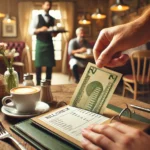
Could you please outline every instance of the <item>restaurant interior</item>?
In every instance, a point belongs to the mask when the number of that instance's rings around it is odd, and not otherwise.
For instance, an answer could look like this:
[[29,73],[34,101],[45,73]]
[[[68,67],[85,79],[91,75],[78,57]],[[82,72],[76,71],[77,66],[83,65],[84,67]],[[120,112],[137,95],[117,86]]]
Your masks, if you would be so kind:
[[[80,1],[76,0],[53,0],[52,9],[51,7],[50,14],[56,19],[55,28],[66,31],[58,34],[53,39],[55,54],[56,65],[53,69],[53,73],[52,84],[70,84],[75,83],[74,78],[69,66],[68,44],[71,39],[76,37],[75,30],[79,27],[83,27],[85,31],[85,35],[87,40],[91,43],[92,48],[101,30],[105,28],[127,23],[136,19],[148,9],[150,1],[148,0],[93,0],[84,0]],[[29,27],[32,19],[42,8],[41,6],[43,1],[37,0],[1,0],[0,11],[0,21],[1,25],[0,30],[0,36],[1,34],[0,42],[4,42],[7,43],[7,48],[11,49],[15,48],[19,54],[15,59],[13,65],[19,73],[19,82],[22,83],[23,81],[23,74],[29,73],[33,73],[33,79],[36,85],[35,76],[35,68],[34,64],[35,58],[35,50],[36,36],[29,34]],[[130,60],[123,66],[109,69],[122,73],[123,75],[132,74],[132,70]],[[141,50],[146,50],[150,49],[150,43],[149,42],[131,49],[127,49],[125,53],[130,54],[136,49]],[[93,54],[92,56],[86,56],[87,58],[80,57],[88,62],[94,62]],[[122,96],[123,81],[121,80],[119,85],[122,87],[115,91]],[[3,74],[6,69],[5,65],[3,65],[3,61],[1,61],[1,73]],[[128,91],[128,97],[133,97],[133,95]],[[42,77],[44,77],[45,68],[43,67]],[[81,76],[83,72],[82,67],[79,71]],[[138,97],[140,99],[145,99],[145,95],[143,98],[139,94]],[[25,48],[26,50],[25,54],[22,53]]]
[[[67,0],[53,0],[52,7],[50,13],[56,20],[55,27],[67,31],[58,34],[53,39],[55,54],[56,65],[53,69],[53,74],[52,84],[65,83],[74,83],[74,80],[71,71],[69,67],[68,48],[68,43],[71,39],[76,37],[75,30],[79,27],[83,27],[85,31],[85,35],[86,37],[93,47],[96,40],[101,30],[105,28],[126,23],[132,21],[140,16],[143,12],[149,8],[149,0],[93,0]],[[17,48],[17,51],[21,54],[15,60],[14,67],[21,73],[20,82],[23,82],[23,73],[35,73],[34,60],[35,62],[35,49],[36,37],[28,32],[31,21],[34,15],[35,15],[41,10],[42,0],[1,0],[0,11],[1,15],[0,22],[1,22],[0,33],[1,36],[0,41],[8,43],[8,49]],[[123,74],[124,75],[128,74],[132,74],[131,65],[129,61],[125,66],[112,69]],[[145,43],[145,44],[135,48],[130,49],[125,52],[130,53],[135,49],[144,50],[150,49],[150,43]],[[25,47],[27,50],[27,55],[26,59],[22,58],[22,52]],[[7,69],[2,64],[2,72]],[[87,58],[87,62],[89,61],[94,62],[94,60]],[[57,77],[61,74],[61,78]],[[59,81],[58,78],[63,79]],[[44,66],[43,69],[45,71]]]
[[[84,29],[86,39],[88,40],[91,46],[91,51],[75,55],[80,59],[86,61],[86,63],[90,62],[95,64],[94,57],[92,51],[92,49],[102,29],[124,24],[139,18],[146,10],[150,9],[150,0],[52,0],[52,6],[50,11],[50,15],[55,18],[55,24],[52,30],[57,35],[52,38],[54,46],[54,52],[56,64],[52,71],[52,78],[49,85],[53,86],[51,90],[53,96],[53,100],[57,100],[60,102],[66,98],[68,102],[71,97],[75,87],[82,83],[76,83],[72,70],[70,68],[69,61],[70,57],[68,53],[68,45],[71,39],[76,38],[76,29],[80,27]],[[44,0],[0,0],[0,43],[7,43],[6,49],[10,50],[15,49],[16,57],[14,53],[12,66],[19,76],[19,82],[18,86],[22,86],[26,75],[32,75],[33,83],[36,86],[36,70],[35,66],[36,40],[36,35],[30,35],[29,30],[32,19],[41,12]],[[121,97],[116,97],[116,103],[120,104],[121,99],[124,103],[128,102],[122,98],[129,98],[129,102],[138,101],[143,107],[150,108],[150,84],[144,83],[145,82],[139,83],[134,77],[129,79],[129,76],[135,76],[134,65],[137,67],[138,63],[134,64],[132,62],[133,60],[131,56],[130,58],[125,65],[113,68],[106,68],[122,74],[122,77],[114,91],[115,94],[121,96]],[[37,147],[37,143],[33,143],[26,139],[25,141],[10,130],[8,126],[20,122],[10,118],[5,118],[1,112],[0,118],[4,123],[7,130],[29,150],[33,150],[40,149],[41,145]],[[150,41],[144,44],[127,50],[123,53],[130,55],[135,51],[145,51],[145,58],[147,54],[147,59],[148,63],[142,60],[139,67],[141,67],[140,72],[144,69],[149,71],[145,71],[142,73],[149,72],[150,53],[147,53],[147,50],[150,50]],[[7,69],[3,57],[5,56],[0,56],[0,97],[3,98],[6,94],[5,88],[2,84],[3,76],[5,74]],[[12,144],[6,140],[6,143],[0,143],[6,149],[13,150]],[[77,68],[81,79],[86,67],[82,68]],[[44,79],[46,72],[46,67],[42,66],[42,79]],[[20,116],[8,114],[4,112],[5,115],[12,116],[20,119]],[[147,112],[144,116],[150,116]],[[24,118],[28,118],[28,116],[24,114]],[[41,88],[43,84],[41,81]],[[71,94],[68,97],[67,94]],[[31,144],[25,144],[29,142]],[[63,105],[64,103],[59,104]]]

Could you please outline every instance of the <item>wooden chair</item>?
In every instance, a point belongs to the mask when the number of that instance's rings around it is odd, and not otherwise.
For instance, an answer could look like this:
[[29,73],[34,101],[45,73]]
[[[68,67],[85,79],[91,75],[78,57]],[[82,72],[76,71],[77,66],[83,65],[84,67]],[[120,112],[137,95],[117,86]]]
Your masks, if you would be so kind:
[[130,59],[131,60],[132,74],[130,75],[124,75],[123,78],[123,96],[125,96],[125,91],[127,90],[133,93],[133,97],[136,101],[137,97],[137,94],[145,94],[150,92],[150,87],[149,89],[150,83],[150,50],[146,50],[138,51],[139,50],[132,52]]
[[71,69],[70,68],[69,62],[70,58],[69,53],[67,56],[67,62],[68,74],[68,80],[70,81],[72,78],[74,80],[73,74]]
[[22,53],[21,60],[22,61],[15,61],[14,60],[13,65],[18,72],[19,74],[19,81],[22,82],[23,82],[23,74],[26,73],[31,73],[32,71],[32,63],[30,51],[28,48],[24,48]]

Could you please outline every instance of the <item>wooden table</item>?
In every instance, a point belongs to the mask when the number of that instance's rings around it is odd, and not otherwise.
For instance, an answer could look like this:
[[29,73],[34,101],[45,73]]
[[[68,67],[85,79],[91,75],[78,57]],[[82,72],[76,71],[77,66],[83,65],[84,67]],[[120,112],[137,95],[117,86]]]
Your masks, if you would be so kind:
[[94,61],[94,58],[93,54],[81,53],[75,53],[74,56],[78,58],[85,59],[93,59]]
[[[55,85],[51,86],[51,90],[54,98],[54,100],[60,101],[64,101],[68,103],[70,103],[69,102],[76,87],[76,84],[68,84],[66,85]],[[0,119],[5,127],[19,142],[25,146],[27,150],[36,150],[36,149],[19,137],[9,129],[9,126],[13,124],[17,123],[24,120],[25,119],[20,119],[8,117],[3,114],[0,111]],[[150,108],[150,104],[148,104],[135,100],[126,98],[121,96],[115,95],[113,95],[110,101],[110,105],[111,104],[124,108],[125,104],[123,103],[127,103],[141,106],[145,107]],[[145,112],[137,110],[136,113],[140,114],[140,115],[150,119],[150,113]],[[10,148],[9,150],[11,150]]]
[[69,31],[66,30],[49,30],[44,32],[57,33],[55,34],[61,33],[65,33]]

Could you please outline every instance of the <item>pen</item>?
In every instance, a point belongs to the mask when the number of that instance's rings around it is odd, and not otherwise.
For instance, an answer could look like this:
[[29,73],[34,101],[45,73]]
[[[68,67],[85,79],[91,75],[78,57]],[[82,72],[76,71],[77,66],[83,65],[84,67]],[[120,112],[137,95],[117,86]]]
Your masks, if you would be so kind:
[[150,113],[150,109],[149,108],[145,108],[138,106],[130,104],[130,106],[136,109],[138,109],[142,111],[145,111]]

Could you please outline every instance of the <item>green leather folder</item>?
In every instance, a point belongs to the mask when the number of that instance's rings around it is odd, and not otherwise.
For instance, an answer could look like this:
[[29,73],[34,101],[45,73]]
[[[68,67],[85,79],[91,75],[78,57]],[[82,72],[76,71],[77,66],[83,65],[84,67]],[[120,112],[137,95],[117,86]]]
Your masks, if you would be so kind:
[[[146,118],[142,116],[132,112],[131,115],[133,120],[134,119],[138,121],[140,121],[144,123],[150,124],[150,119]],[[111,104],[108,104],[107,107],[108,108],[115,111],[116,112],[120,113],[122,110],[122,108],[115,106]],[[129,117],[129,115],[127,114],[123,114],[123,116]]]
[[[32,120],[28,119],[28,120],[22,122],[15,125],[11,126],[11,128],[13,131],[24,139],[39,150],[80,150],[80,148],[75,145],[72,144],[74,143],[67,142],[61,137],[52,133],[45,129],[32,123]],[[150,123],[150,119],[143,117],[137,114],[134,114],[133,112],[132,117],[133,118],[142,122],[148,123],[148,124]],[[108,104],[107,108],[108,108],[115,111],[119,113],[121,112],[122,108],[120,108],[116,106],[109,104]]]
[[11,126],[11,128],[14,132],[20,136],[32,145],[37,149],[40,150],[79,150],[81,149],[73,145],[68,142],[66,142],[57,136],[54,136],[56,135],[50,133],[35,125],[34,125],[30,119],[27,120],[22,122],[15,125]]

